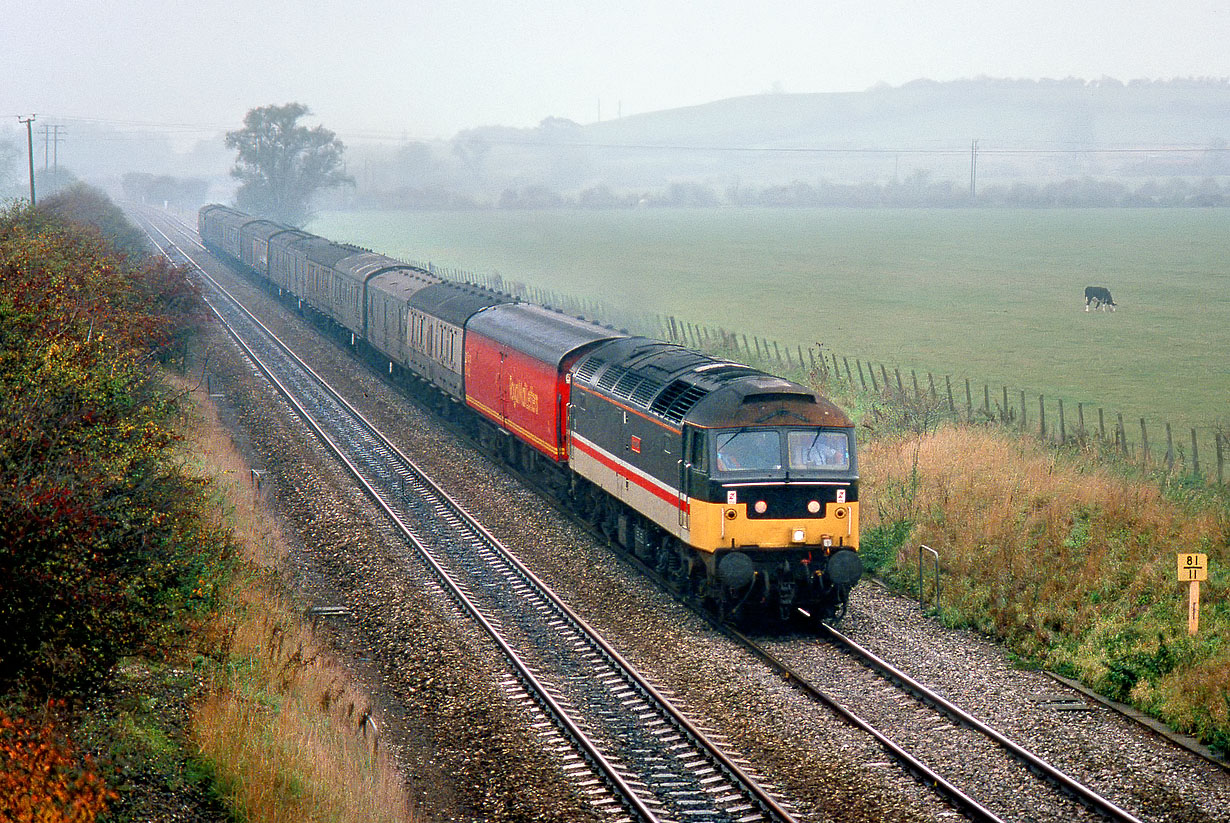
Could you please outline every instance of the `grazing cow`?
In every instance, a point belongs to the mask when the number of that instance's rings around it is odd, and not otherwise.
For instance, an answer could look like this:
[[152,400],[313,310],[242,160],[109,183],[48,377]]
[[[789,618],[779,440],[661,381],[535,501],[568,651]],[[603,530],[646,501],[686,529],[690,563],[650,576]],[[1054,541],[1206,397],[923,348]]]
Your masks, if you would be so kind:
[[1085,311],[1089,312],[1091,307],[1104,309],[1109,306],[1111,311],[1115,310],[1116,304],[1107,288],[1098,286],[1089,286],[1085,288]]

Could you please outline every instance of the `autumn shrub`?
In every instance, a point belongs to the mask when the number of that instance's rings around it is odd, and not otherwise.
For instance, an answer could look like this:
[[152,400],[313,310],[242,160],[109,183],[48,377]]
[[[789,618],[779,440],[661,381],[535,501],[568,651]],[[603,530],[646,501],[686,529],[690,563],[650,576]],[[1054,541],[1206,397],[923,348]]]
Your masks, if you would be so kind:
[[58,720],[52,703],[36,721],[20,715],[12,716],[0,707],[0,819],[14,823],[92,823],[116,796],[101,781],[91,758],[78,752]]
[[[97,227],[56,215],[54,199],[47,211],[15,205],[0,213],[0,512],[0,619],[6,626],[0,641],[0,692],[17,687],[37,695],[84,691],[99,681],[121,655],[163,644],[176,625],[173,615],[207,608],[227,557],[226,535],[202,516],[203,486],[178,468],[171,456],[176,437],[168,423],[177,399],[155,376],[156,353],[190,329],[201,315],[201,302],[179,272],[160,262],[117,251]],[[106,210],[85,190],[76,190],[81,202],[60,207],[77,221]]]

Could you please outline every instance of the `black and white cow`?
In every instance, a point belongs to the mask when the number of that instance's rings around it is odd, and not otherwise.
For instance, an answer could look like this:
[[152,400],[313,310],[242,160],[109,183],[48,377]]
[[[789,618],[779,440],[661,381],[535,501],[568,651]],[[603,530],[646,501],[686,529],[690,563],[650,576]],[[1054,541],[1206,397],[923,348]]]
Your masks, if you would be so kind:
[[1107,288],[1098,286],[1089,286],[1085,288],[1085,311],[1089,312],[1091,307],[1104,309],[1109,307],[1111,311],[1115,310],[1116,304]]

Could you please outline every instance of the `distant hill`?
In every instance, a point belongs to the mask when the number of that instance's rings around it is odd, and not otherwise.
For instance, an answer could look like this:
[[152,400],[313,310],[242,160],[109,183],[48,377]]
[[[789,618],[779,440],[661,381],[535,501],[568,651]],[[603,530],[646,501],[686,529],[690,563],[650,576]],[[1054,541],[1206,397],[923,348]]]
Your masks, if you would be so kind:
[[690,184],[725,192],[744,186],[895,184],[900,181],[968,188],[977,140],[977,179],[983,185],[1044,184],[1080,178],[1112,179],[1133,187],[1150,179],[1183,177],[1194,180],[1230,175],[1230,80],[1201,78],[1161,81],[1005,80],[984,78],[944,83],[921,80],[898,87],[879,87],[860,93],[764,94],[586,124],[551,117],[534,129],[487,127],[460,132],[448,146],[447,157],[438,156],[434,171],[454,184],[465,176],[474,195],[493,198],[511,192],[527,198],[597,190],[599,198]]

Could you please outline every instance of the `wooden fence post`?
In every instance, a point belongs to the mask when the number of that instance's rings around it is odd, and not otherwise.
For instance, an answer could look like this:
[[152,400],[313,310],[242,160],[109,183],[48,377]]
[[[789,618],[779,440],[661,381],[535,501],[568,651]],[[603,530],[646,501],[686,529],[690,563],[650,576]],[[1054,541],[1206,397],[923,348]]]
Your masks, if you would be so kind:
[[869,362],[868,367],[868,371],[872,383],[873,391],[878,394],[880,391],[879,387],[877,384],[874,372],[874,367]]
[[1059,442],[1062,446],[1066,441],[1066,427],[1065,422],[1063,402],[1062,398],[1058,398],[1059,429]]
[[1039,396],[1040,422],[1040,439],[1046,439],[1046,428],[1045,411],[1044,396],[1040,394]]
[[1171,425],[1168,421],[1165,425],[1167,445],[1165,459],[1165,464],[1168,472],[1173,471],[1175,460],[1175,454],[1172,435]]
[[1217,468],[1217,481],[1219,485],[1224,484],[1224,468],[1223,437],[1220,432],[1215,432],[1214,436],[1215,440],[1215,445]]
[[1116,435],[1120,442],[1122,453],[1125,457],[1128,456],[1128,449],[1122,416],[1122,412],[1117,412],[1117,431]]
[[[856,358],[856,365],[858,369],[860,376],[860,383],[863,390],[866,390],[867,384],[863,371],[861,361]],[[874,372],[872,375],[874,381]]]
[[1078,403],[1078,436],[1083,440],[1085,437],[1085,425],[1083,411],[1083,403]]
[[919,387],[916,371],[911,369],[912,382],[916,399],[916,400],[921,401],[922,396]]
[[852,373],[849,367],[848,357],[844,356],[842,358],[846,374],[847,383],[852,387],[853,387]]
[[946,392],[950,414],[955,414],[955,408],[951,386],[950,376],[945,374]]
[[929,388],[932,400],[934,401],[938,400],[938,397],[936,388],[934,378],[932,373],[928,372],[928,378]]
[[1020,429],[1022,432],[1026,431],[1027,421],[1027,413],[1025,392],[1022,388],[1020,392],[1020,402],[1021,414]]
[[895,372],[897,387],[900,394],[904,395],[904,388],[902,380],[901,373],[899,367],[895,367]]
[[1198,451],[1196,429],[1192,427],[1191,431],[1192,453],[1193,474],[1200,475],[1200,471]]
[[1141,456],[1142,462],[1142,466],[1147,466],[1149,459],[1149,448],[1147,431],[1145,418],[1141,416],[1140,421],[1142,436],[1142,451]]
[[890,384],[886,370],[886,369],[883,363],[881,363],[881,370],[885,392],[889,391]]
[[1100,440],[1104,442],[1106,439],[1104,423],[1103,407],[1098,408],[1099,434]]
[[1003,404],[1001,410],[1002,422],[1006,423],[1008,419],[1008,394],[1006,384],[1003,388]]

